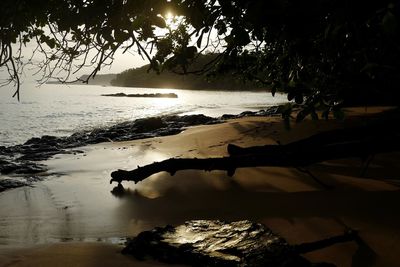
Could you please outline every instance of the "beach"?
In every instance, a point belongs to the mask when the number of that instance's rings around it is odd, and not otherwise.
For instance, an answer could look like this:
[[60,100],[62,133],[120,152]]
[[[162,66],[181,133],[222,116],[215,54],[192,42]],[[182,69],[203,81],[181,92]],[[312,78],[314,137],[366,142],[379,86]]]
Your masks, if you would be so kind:
[[400,206],[400,199],[398,178],[400,153],[388,153],[375,156],[364,177],[360,177],[364,163],[359,159],[334,160],[313,165],[307,169],[333,189],[328,190],[317,183],[306,173],[294,168],[263,167],[238,169],[232,178],[224,172],[180,171],[171,177],[168,173],[159,173],[137,184],[130,182],[123,183],[125,190],[123,194],[116,194],[109,182],[111,172],[118,169],[130,170],[143,165],[173,157],[195,157],[199,158],[227,156],[226,145],[232,143],[243,147],[268,144],[287,143],[304,138],[316,133],[363,122],[363,116],[381,111],[382,108],[360,108],[347,110],[347,118],[344,122],[333,120],[305,121],[298,124],[293,123],[291,131],[286,129],[279,116],[267,117],[248,117],[230,120],[220,124],[191,127],[176,135],[121,142],[102,143],[81,148],[83,154],[57,155],[45,162],[51,174],[49,178],[30,187],[17,188],[0,193],[0,266],[127,266],[167,266],[153,261],[139,262],[131,257],[120,254],[125,237],[134,236],[142,231],[168,224],[176,225],[192,219],[216,219],[230,221],[246,219],[262,223],[284,238],[291,244],[297,244],[314,241],[341,234],[349,228],[357,230],[361,241],[344,243],[303,255],[313,262],[328,262],[340,266],[398,266],[400,261]]

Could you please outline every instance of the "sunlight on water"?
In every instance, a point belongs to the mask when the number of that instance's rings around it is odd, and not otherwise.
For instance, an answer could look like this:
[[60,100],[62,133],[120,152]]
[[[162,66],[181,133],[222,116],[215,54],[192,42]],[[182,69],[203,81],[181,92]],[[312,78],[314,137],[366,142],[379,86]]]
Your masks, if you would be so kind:
[[151,98],[150,104],[153,108],[153,109],[157,110],[172,109],[176,106],[180,104],[182,104],[182,100],[180,101],[178,97],[178,99],[170,98]]

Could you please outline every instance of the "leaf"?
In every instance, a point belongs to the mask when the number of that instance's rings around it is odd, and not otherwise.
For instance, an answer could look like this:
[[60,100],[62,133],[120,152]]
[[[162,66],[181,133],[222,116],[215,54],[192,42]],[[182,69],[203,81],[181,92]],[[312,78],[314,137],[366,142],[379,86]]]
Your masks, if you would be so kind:
[[194,46],[190,46],[188,47],[187,47],[185,52],[185,56],[190,59],[194,58],[197,52],[197,48]]
[[295,93],[292,91],[288,93],[287,97],[288,101],[292,101],[295,97]]
[[335,109],[334,111],[333,109],[333,114],[334,118],[338,119],[339,120],[344,120],[345,116],[345,114],[342,109]]
[[233,34],[226,36],[224,39],[225,42],[229,45],[231,45],[233,42],[234,39],[232,35]]
[[46,44],[52,49],[54,49],[56,44],[56,42],[54,38],[49,39],[45,40]]
[[276,91],[279,89],[280,85],[280,83],[278,82],[274,82],[271,90],[272,96],[275,96]]
[[292,87],[292,88],[296,87],[297,84],[296,83],[294,80],[295,79],[290,79],[289,84],[288,82],[288,87]]
[[114,37],[116,42],[121,43],[125,41],[129,38],[129,34],[125,32],[119,30],[115,30],[114,33]]
[[343,25],[340,24],[338,25],[332,30],[331,35],[332,39],[336,39],[340,32],[341,30],[342,32]]
[[395,35],[395,34],[397,30],[397,20],[395,16],[394,16],[392,12],[388,11],[385,15],[382,20],[382,25],[385,32],[390,35]]
[[303,95],[300,93],[301,94],[297,94],[294,99],[295,99],[296,104],[302,104],[304,100]]
[[332,24],[331,23],[329,24],[328,25],[325,30],[324,34],[324,38],[327,39],[328,39],[329,35],[331,31],[331,28]]
[[361,72],[373,73],[372,72],[373,70],[379,67],[379,65],[375,63],[368,62],[360,71]]
[[242,28],[238,28],[234,30],[234,38],[238,46],[244,46],[251,42],[250,41],[249,35],[246,30],[245,30]]
[[140,29],[142,25],[143,25],[145,20],[143,16],[138,16],[132,23],[131,25],[132,29],[132,30],[136,30]]
[[271,90],[271,93],[273,97],[275,96],[277,89],[274,85]]
[[152,23],[156,26],[160,28],[166,28],[166,24],[165,20],[162,17],[156,16],[152,19]]
[[218,31],[218,35],[222,35],[226,33],[227,29],[225,22],[224,22],[221,20],[220,20],[216,23],[215,27]]

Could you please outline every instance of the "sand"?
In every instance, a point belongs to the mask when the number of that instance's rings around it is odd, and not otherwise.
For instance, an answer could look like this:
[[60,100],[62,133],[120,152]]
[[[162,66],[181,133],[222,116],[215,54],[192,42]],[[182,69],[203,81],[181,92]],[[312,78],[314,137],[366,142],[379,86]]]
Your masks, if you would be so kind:
[[[343,233],[347,227],[358,230],[362,241],[344,243],[304,255],[311,260],[329,262],[341,266],[400,266],[400,206],[399,184],[394,180],[399,178],[400,153],[390,153],[377,156],[372,162],[364,178],[359,178],[363,165],[360,159],[350,159],[325,162],[309,167],[310,172],[326,183],[333,186],[333,190],[326,190],[304,173],[292,168],[253,168],[239,169],[232,179],[223,172],[182,171],[171,177],[168,173],[157,174],[138,184],[124,183],[127,190],[122,198],[109,193],[115,185],[108,185],[109,173],[118,168],[127,169],[172,157],[214,157],[227,155],[225,146],[229,143],[244,146],[284,143],[300,139],[321,131],[341,127],[342,121],[306,121],[300,124],[294,124],[292,130],[286,131],[279,117],[269,118],[249,117],[230,121],[222,124],[193,127],[178,135],[117,143],[107,143],[82,148],[85,153],[76,155],[60,155],[46,162],[50,167],[52,175],[34,187],[20,188],[0,193],[0,266],[127,266],[164,266],[154,262],[139,262],[130,257],[119,254],[124,237],[135,235],[140,231],[167,224],[178,224],[191,219],[252,220],[263,223],[282,236],[291,244],[313,241]],[[382,108],[368,109],[352,109],[347,112],[349,117],[344,123],[354,123],[353,116],[377,112]]]

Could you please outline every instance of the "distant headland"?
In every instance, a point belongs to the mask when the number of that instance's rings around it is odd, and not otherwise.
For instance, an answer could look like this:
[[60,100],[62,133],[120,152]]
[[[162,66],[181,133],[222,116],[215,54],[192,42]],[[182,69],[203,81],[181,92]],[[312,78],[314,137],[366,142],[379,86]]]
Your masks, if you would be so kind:
[[[88,80],[89,85],[111,86],[128,87],[158,88],[179,89],[204,90],[222,90],[231,91],[268,90],[270,89],[253,81],[244,81],[231,73],[215,75],[217,76],[210,75],[188,74],[184,75],[171,71],[165,70],[160,73],[150,70],[150,65],[148,64],[141,67],[129,69],[118,74],[104,74],[96,75],[95,78]],[[189,72],[194,72],[197,70],[201,69],[218,54],[208,54],[199,56],[190,66]],[[79,84],[87,79],[88,75],[83,75],[74,84]],[[59,82],[50,82],[48,83],[59,84]]]

